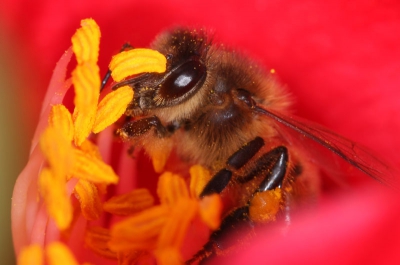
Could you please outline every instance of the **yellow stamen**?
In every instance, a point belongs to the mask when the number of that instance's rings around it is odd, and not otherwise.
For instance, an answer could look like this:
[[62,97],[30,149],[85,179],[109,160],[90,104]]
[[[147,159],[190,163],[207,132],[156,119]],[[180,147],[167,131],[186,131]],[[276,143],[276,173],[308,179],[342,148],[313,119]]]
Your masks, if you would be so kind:
[[66,139],[71,142],[73,139],[74,132],[74,128],[71,115],[67,108],[63,105],[59,104],[57,105],[52,106],[49,116],[49,125],[55,128],[58,132],[63,133]]
[[156,150],[151,150],[151,155],[153,167],[155,172],[158,173],[162,173],[163,171],[167,161],[170,154],[170,150],[163,149],[161,149]]
[[92,183],[81,179],[75,186],[74,192],[77,199],[79,200],[83,216],[88,220],[95,220],[99,219],[100,215],[102,212],[102,207],[98,191],[96,186]]
[[176,203],[180,199],[185,198],[189,198],[188,190],[185,181],[178,175],[173,174],[170,172],[166,172],[161,175],[158,182],[157,193],[160,199],[160,202],[171,205]]
[[129,76],[146,72],[151,72],[162,73],[166,71],[166,60],[165,56],[158,52],[150,49],[133,49],[128,51],[124,51],[114,56],[111,61],[109,68],[112,72],[112,76],[114,80],[118,82]]
[[81,63],[88,62],[97,63],[98,56],[99,52],[100,33],[100,29],[96,23],[93,19],[85,19],[81,21],[81,28],[78,29],[71,39],[73,46],[73,51],[76,57],[78,64],[83,64]]
[[69,140],[65,138],[66,132],[60,131],[52,127],[47,127],[41,136],[40,141],[40,146],[43,153],[55,177],[65,180],[70,170],[71,165],[73,164],[74,158],[73,149]]
[[184,264],[179,250],[175,248],[169,247],[171,248],[164,248],[156,252],[155,255],[157,259],[157,264],[160,265],[180,265]]
[[90,227],[86,230],[85,239],[85,244],[92,250],[98,254],[104,257],[112,259],[116,259],[117,257],[117,253],[110,250],[108,246],[108,242],[110,239],[110,231],[107,229],[101,227],[95,226],[97,227]]
[[[125,265],[140,264],[137,262],[140,257],[141,257],[142,253],[142,251],[128,251],[124,252],[119,252],[118,255],[118,265]],[[145,264],[147,263],[142,263]]]
[[71,170],[71,175],[80,179],[84,179],[90,181],[94,183],[101,183],[116,184],[118,181],[118,177],[110,166],[106,164],[101,160],[86,153],[77,149],[73,149],[74,153],[75,161]]
[[100,152],[98,148],[94,143],[89,140],[85,140],[81,145],[79,148],[84,152],[90,156],[96,158],[100,160],[102,160],[102,158]]
[[250,202],[250,207],[249,214],[251,219],[255,222],[265,223],[276,220],[276,215],[280,209],[281,205],[280,206],[282,196],[282,192],[280,188],[276,188],[276,189],[263,192],[256,193],[253,197]]
[[133,100],[133,89],[128,86],[124,86],[106,95],[104,99],[100,102],[98,108],[95,121],[93,127],[93,132],[97,133],[103,130],[107,127],[116,122],[125,112],[129,103]]
[[78,65],[72,73],[72,79],[75,89],[75,97],[74,101],[75,107],[73,115],[75,130],[74,140],[76,145],[79,146],[89,135],[91,133],[95,118],[99,96],[100,82],[99,69],[97,65],[87,63],[82,65]]
[[73,216],[73,211],[71,203],[69,198],[67,195],[65,181],[59,179],[55,177],[50,170],[45,168],[42,171],[39,177],[39,189],[45,201],[47,210],[49,214],[55,221],[57,225],[60,230],[64,230],[69,227]]
[[223,206],[220,195],[214,194],[209,196],[205,196],[200,202],[200,215],[203,221],[210,229],[215,230],[220,226],[221,218],[221,214]]
[[74,71],[72,73],[72,83],[74,84],[75,92],[75,100],[74,98],[75,109],[73,115],[75,130],[74,140],[76,145],[79,146],[85,140],[92,130],[98,102],[100,85],[99,67],[97,65],[99,51],[100,33],[100,29],[94,20],[90,19],[86,19],[81,22],[81,28],[76,31],[72,38],[72,48],[76,56],[78,64]]
[[196,217],[200,216],[203,220],[205,224],[214,229],[219,228],[222,205],[219,195],[208,196],[200,201],[194,197],[189,197],[189,192],[184,179],[179,176],[169,172],[165,172],[159,179],[157,191],[160,199],[161,205],[153,207],[143,211],[136,215],[114,225],[111,231],[111,239],[109,243],[110,249],[116,252],[127,251],[148,251],[153,253],[157,260],[158,264],[182,264],[183,261],[180,252],[183,240],[186,237],[188,228],[191,223]]
[[154,198],[147,189],[136,189],[128,193],[116,196],[113,197],[103,204],[103,210],[116,215],[128,215],[133,214],[146,209],[150,207],[154,204]]
[[19,254],[18,261],[18,265],[39,265],[44,264],[44,255],[42,247],[39,245],[34,244],[26,247],[22,249],[21,253]]
[[[47,162],[40,174],[38,186],[46,205],[49,216],[53,218],[60,230],[66,231],[73,219],[73,208],[65,182],[73,177],[78,179],[73,191],[79,202],[82,214],[88,220],[98,220],[103,210],[115,215],[134,215],[114,225],[110,231],[99,227],[89,227],[85,236],[86,245],[102,256],[118,260],[119,264],[132,264],[152,252],[160,264],[183,264],[180,250],[190,224],[194,219],[201,217],[205,224],[215,230],[220,224],[221,200],[218,195],[208,196],[199,200],[198,196],[210,177],[210,173],[199,165],[191,168],[192,181],[188,190],[186,181],[178,175],[167,172],[160,177],[157,192],[160,198],[161,205],[153,207],[154,199],[148,190],[143,189],[113,197],[102,205],[101,196],[106,192],[106,185],[118,183],[118,177],[110,166],[103,161],[97,146],[87,139],[91,132],[98,133],[119,119],[133,99],[133,90],[129,87],[122,87],[108,95],[98,104],[100,83],[99,69],[97,63],[99,50],[100,32],[96,23],[92,19],[82,20],[82,26],[72,38],[73,48],[78,64],[72,75],[72,82],[75,88],[74,111],[72,115],[63,105],[53,105],[49,118],[49,126],[44,132],[40,141],[40,145]],[[166,72],[166,57],[159,52],[147,49],[135,49],[120,53],[114,57],[110,65],[114,80],[118,82],[130,76],[146,72]],[[74,265],[78,263],[65,245],[57,242],[51,244],[45,249],[31,250],[32,254],[26,254],[39,264],[43,264],[43,251],[47,256],[47,264]],[[157,172],[162,171],[169,155],[163,145],[163,152],[152,151],[153,164]]]
[[179,250],[180,249],[185,235],[186,235],[187,229],[190,223],[194,218],[198,211],[198,204],[195,200],[186,198],[188,199],[181,199],[175,203],[171,210],[170,215],[165,225],[162,230],[157,243],[157,248],[161,249],[169,247],[173,247]]
[[124,220],[114,225],[111,230],[111,239],[109,243],[110,249],[117,252],[122,251],[128,251],[133,249],[138,250],[150,250],[155,248],[157,240],[157,238],[169,215],[171,210],[169,206],[163,205],[156,206],[144,211],[139,214]]
[[210,172],[206,169],[203,167],[199,165],[195,165],[190,168],[189,173],[190,171],[190,193],[193,198],[198,198],[205,186],[211,178]]
[[59,242],[54,242],[49,245],[46,249],[47,258],[48,262],[49,265],[79,265],[75,258],[67,246]]

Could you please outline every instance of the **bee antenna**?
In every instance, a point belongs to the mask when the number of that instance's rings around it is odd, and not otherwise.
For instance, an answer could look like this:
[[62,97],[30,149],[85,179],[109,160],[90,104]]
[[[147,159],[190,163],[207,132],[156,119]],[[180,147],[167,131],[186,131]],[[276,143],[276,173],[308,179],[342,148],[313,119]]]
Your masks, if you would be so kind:
[[112,86],[112,90],[115,90],[123,86],[129,85],[130,86],[134,86],[139,83],[142,82],[150,76],[147,72],[146,74],[142,74],[138,76],[130,78],[127,79],[117,83]]
[[100,90],[100,93],[104,88],[111,76],[111,71],[109,68],[106,74],[102,80]]

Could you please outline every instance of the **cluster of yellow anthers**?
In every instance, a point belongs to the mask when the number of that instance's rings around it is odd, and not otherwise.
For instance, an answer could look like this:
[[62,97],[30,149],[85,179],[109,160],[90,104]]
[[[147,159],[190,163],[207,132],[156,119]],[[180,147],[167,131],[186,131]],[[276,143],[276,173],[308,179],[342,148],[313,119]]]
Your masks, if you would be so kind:
[[[97,146],[88,139],[90,133],[98,133],[115,122],[122,116],[133,96],[131,87],[122,87],[110,93],[99,103],[100,83],[99,68],[97,64],[101,31],[93,19],[82,20],[81,27],[72,38],[72,48],[77,60],[77,65],[72,74],[72,81],[75,91],[75,108],[72,115],[65,106],[61,104],[52,106],[47,127],[40,138],[40,145],[47,162],[39,177],[39,189],[45,203],[48,214],[55,222],[60,231],[64,231],[72,225],[76,213],[67,188],[67,182],[73,186],[73,193],[80,203],[80,211],[87,220],[98,220],[103,212],[128,217],[112,227],[87,227],[85,245],[103,257],[118,259],[118,264],[130,264],[139,259],[143,253],[152,253],[160,264],[182,264],[180,252],[190,222],[199,217],[209,228],[215,229],[219,226],[221,206],[220,198],[216,195],[199,200],[198,194],[209,176],[208,172],[199,166],[191,167],[191,181],[189,189],[181,177],[168,172],[164,173],[160,178],[157,191],[161,204],[154,206],[154,199],[146,189],[138,189],[126,194],[118,195],[105,202],[101,200],[106,191],[106,185],[118,183],[118,177],[110,166],[103,161]],[[164,72],[166,68],[166,58],[156,51],[145,49],[133,49],[114,56],[110,65],[114,80],[119,81],[128,76],[144,72]],[[22,265],[31,264],[65,264],[78,264],[68,247],[60,242],[51,242],[44,248],[38,245],[27,246],[20,254],[18,263]]]

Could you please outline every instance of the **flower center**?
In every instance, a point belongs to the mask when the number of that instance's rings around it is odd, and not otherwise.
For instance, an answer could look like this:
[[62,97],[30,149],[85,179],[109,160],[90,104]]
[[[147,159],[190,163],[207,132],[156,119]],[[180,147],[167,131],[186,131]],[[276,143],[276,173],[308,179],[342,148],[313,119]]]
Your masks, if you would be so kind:
[[[113,124],[123,115],[133,98],[133,89],[128,86],[121,87],[105,96],[100,102],[100,83],[99,68],[97,64],[100,39],[100,29],[93,19],[85,19],[72,38],[72,48],[78,64],[72,73],[72,82],[75,94],[74,103],[75,107],[72,114],[63,104],[52,105],[47,125],[40,138],[40,147],[45,159],[38,181],[41,198],[45,204],[47,213],[61,233],[65,234],[73,228],[80,214],[87,220],[85,235],[85,245],[102,257],[118,260],[118,264],[130,264],[141,259],[152,257],[160,264],[183,264],[181,250],[189,228],[195,220],[212,229],[219,228],[222,205],[218,194],[199,199],[198,195],[210,177],[209,173],[200,166],[195,166],[190,169],[191,179],[189,189],[183,177],[165,171],[160,177],[157,192],[161,204],[155,205],[155,200],[147,189],[136,189],[124,194],[120,194],[105,200],[108,185],[118,184],[119,178],[112,167],[103,161],[98,146],[90,140],[92,133],[97,134]],[[147,49],[132,49],[113,56],[110,67],[114,81],[120,81],[129,76],[147,72],[163,73],[166,69],[166,57],[156,51]],[[33,244],[27,247],[20,253],[19,264],[31,264],[33,259],[35,264],[56,264],[61,259],[67,264],[78,264],[73,254],[66,245],[58,241],[52,241],[43,247]],[[90,221],[97,221],[104,213],[122,217],[122,221],[117,222],[112,226],[93,225]],[[161,172],[169,154],[154,154],[153,164],[157,172]],[[70,195],[76,198],[78,203],[74,203]]]

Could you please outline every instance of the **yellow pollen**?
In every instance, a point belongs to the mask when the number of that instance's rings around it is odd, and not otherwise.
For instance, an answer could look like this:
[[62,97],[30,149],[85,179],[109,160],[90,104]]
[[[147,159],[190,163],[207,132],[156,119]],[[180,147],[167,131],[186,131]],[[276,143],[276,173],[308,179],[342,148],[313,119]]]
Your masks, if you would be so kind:
[[118,82],[129,76],[146,72],[151,72],[162,73],[166,71],[166,64],[167,62],[165,56],[158,52],[150,49],[132,49],[130,50],[121,52],[113,57],[109,66],[109,68],[112,72],[112,76],[114,80]]
[[275,188],[277,189],[261,192],[259,192],[254,195],[250,202],[249,214],[251,218],[254,222],[265,223],[276,220],[276,215],[280,209],[281,205],[282,194],[282,190],[279,188]]

